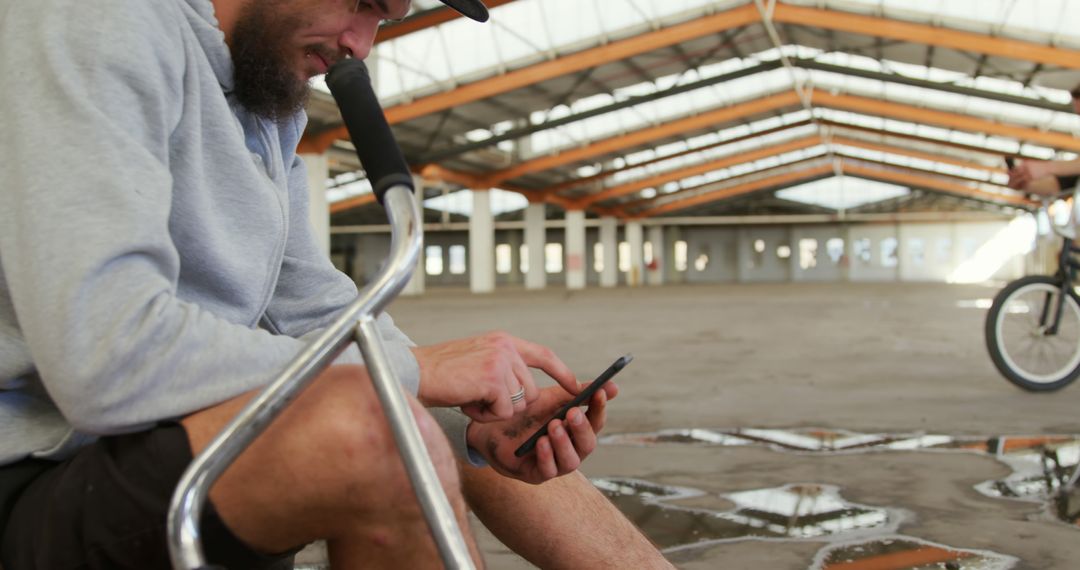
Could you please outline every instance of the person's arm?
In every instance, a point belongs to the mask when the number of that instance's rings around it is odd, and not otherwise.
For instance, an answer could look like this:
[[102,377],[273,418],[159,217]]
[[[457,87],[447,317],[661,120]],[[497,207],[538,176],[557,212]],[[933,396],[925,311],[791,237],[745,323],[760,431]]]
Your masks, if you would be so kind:
[[1033,175],[1039,174],[1036,178],[1043,176],[1057,176],[1062,177],[1080,175],[1080,158],[1071,160],[1045,161],[1041,162],[1037,161],[1025,161],[1033,170]]
[[1075,184],[1075,178],[1072,185],[1059,184],[1060,180],[1080,175],[1080,158],[1074,160],[1064,161],[1051,161],[1023,160],[1008,172],[1009,176],[1008,187],[1040,194],[1057,191],[1052,189],[1052,185],[1058,184],[1061,189],[1071,189]]
[[69,422],[81,432],[104,434],[138,430],[164,418],[179,417],[260,386],[301,347],[300,341],[229,322],[177,296],[180,257],[169,235],[169,215],[174,189],[170,169],[170,136],[182,113],[183,41],[166,14],[179,8],[130,2],[127,9],[109,13],[99,2],[68,2],[58,8],[54,3],[20,2],[6,5],[0,25],[0,110],[6,135],[0,138],[3,184],[0,188],[0,255],[7,287],[35,365],[49,393]]

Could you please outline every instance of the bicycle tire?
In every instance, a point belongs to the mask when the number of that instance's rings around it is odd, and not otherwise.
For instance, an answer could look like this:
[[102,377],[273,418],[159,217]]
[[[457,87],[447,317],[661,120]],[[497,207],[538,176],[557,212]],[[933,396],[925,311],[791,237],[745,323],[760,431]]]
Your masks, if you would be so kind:
[[[1034,307],[1026,301],[1030,295],[1037,304],[1044,304],[1050,294],[1049,306],[1056,307],[1056,296],[1061,294],[1061,281],[1049,276],[1028,276],[1011,282],[996,295],[987,316],[984,329],[985,341],[993,363],[1000,373],[1013,384],[1027,391],[1046,392],[1061,389],[1080,376],[1080,305],[1074,295],[1066,294],[1057,336],[1044,335],[1039,322],[1040,307]],[[1034,351],[1045,356],[1050,353],[1050,349],[1056,349],[1063,356],[1061,364],[1050,363],[1050,371],[1036,371],[1041,364],[1037,359],[1025,358]]]

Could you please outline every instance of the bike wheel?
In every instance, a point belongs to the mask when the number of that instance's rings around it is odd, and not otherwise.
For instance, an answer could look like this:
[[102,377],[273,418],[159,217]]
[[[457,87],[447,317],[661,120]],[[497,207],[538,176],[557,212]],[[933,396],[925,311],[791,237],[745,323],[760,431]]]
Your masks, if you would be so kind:
[[995,298],[986,319],[985,328],[986,344],[995,366],[1011,382],[1028,391],[1052,391],[1062,388],[1080,376],[1080,306],[1072,295],[1066,294],[1057,333],[1046,334],[1052,324],[1059,297],[1062,293],[1059,280],[1044,276],[1029,276],[1009,283]]

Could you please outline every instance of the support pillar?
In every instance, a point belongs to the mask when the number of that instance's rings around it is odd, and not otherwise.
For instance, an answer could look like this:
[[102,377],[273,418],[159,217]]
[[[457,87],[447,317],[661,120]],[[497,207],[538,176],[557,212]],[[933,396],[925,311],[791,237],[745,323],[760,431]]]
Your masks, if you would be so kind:
[[627,284],[632,287],[637,287],[643,285],[643,227],[640,221],[630,221],[625,225],[626,238],[630,252],[630,266],[627,278]]
[[565,246],[565,261],[564,266],[566,273],[566,285],[569,290],[584,289],[586,285],[585,218],[585,212],[581,210],[566,211]]
[[682,229],[678,226],[668,226],[664,228],[665,240],[665,250],[664,281],[666,283],[681,283],[685,282],[686,271],[679,271],[676,265],[676,257],[675,250],[677,242],[681,241],[682,237]]
[[545,234],[545,215],[546,205],[542,203],[530,203],[525,212],[525,237],[528,265],[525,281],[526,289],[543,289],[546,285],[546,279],[544,258]]
[[326,196],[326,182],[329,175],[328,159],[326,154],[303,153],[299,156],[306,166],[309,198],[309,217],[313,233],[324,255],[329,255],[330,245],[330,235],[329,231],[330,219],[328,202]]
[[510,249],[510,271],[507,277],[507,282],[516,285],[521,285],[523,282],[523,274],[520,267],[521,261],[521,248],[523,244],[523,231],[510,230],[507,234],[507,238]]
[[[417,296],[421,295],[425,292],[426,284],[426,273],[425,248],[422,243],[418,258],[410,280],[403,289],[401,294],[405,296]],[[419,176],[413,177],[415,191],[414,196],[417,202],[420,214],[421,222],[421,227],[423,226],[424,198],[424,193],[425,189],[424,180]]]
[[652,286],[664,285],[664,268],[667,262],[665,258],[665,250],[664,230],[663,226],[656,225],[648,227],[648,240],[651,244],[652,256],[652,260],[646,269],[646,279],[648,284]]
[[602,248],[603,261],[600,276],[600,286],[609,288],[618,286],[618,260],[617,219],[611,216],[602,216],[600,220],[600,241]]
[[472,190],[473,209],[469,222],[469,248],[467,253],[469,262],[470,278],[470,290],[474,293],[488,293],[494,291],[495,282],[494,259],[494,219],[491,208],[490,193],[486,190]]

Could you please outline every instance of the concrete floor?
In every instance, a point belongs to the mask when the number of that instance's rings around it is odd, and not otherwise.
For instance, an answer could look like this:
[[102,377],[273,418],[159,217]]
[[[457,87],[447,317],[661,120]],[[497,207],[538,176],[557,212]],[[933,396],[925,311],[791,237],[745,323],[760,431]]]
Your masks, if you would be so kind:
[[[422,344],[499,328],[552,347],[582,378],[595,375],[617,356],[631,351],[636,359],[618,378],[622,394],[610,407],[607,435],[672,428],[830,428],[864,432],[916,432],[980,436],[1056,434],[1080,434],[1080,382],[1054,394],[1026,394],[1005,381],[991,365],[983,344],[982,327],[986,311],[972,306],[975,300],[992,298],[995,287],[924,284],[868,284],[832,283],[682,286],[568,292],[557,288],[534,293],[510,289],[479,297],[460,290],[429,290],[423,297],[398,299],[389,310],[401,328]],[[720,447],[603,445],[582,468],[589,477],[627,477],[696,488],[707,494],[697,500],[725,504],[721,494],[801,483],[833,485],[847,501],[907,512],[895,533],[955,548],[987,550],[1019,558],[1016,568],[1080,568],[1080,529],[1051,520],[1039,504],[986,497],[975,491],[972,485],[1011,473],[1005,465],[985,455],[959,453],[897,452],[856,455],[817,455],[782,453],[762,446]],[[828,540],[793,541],[740,540],[670,551],[668,557],[682,568],[736,568],[807,569]],[[492,569],[531,567],[486,534],[481,538]]]

